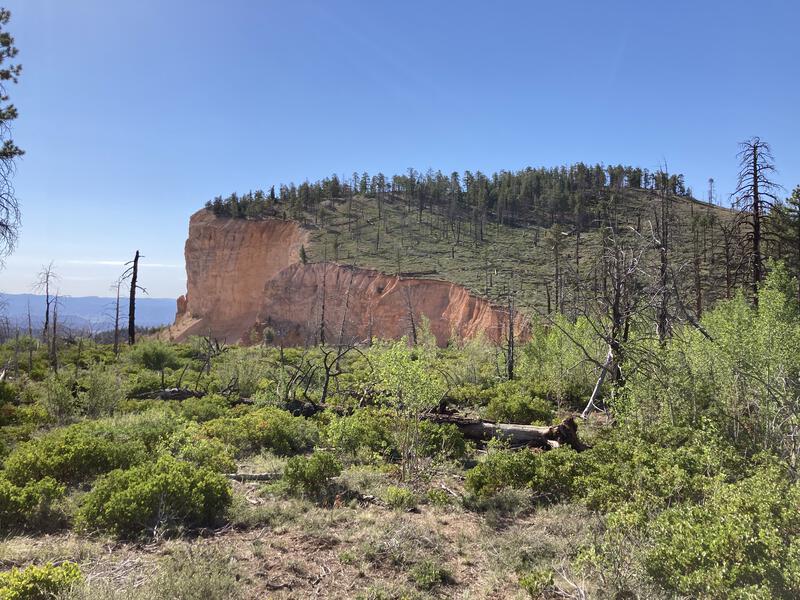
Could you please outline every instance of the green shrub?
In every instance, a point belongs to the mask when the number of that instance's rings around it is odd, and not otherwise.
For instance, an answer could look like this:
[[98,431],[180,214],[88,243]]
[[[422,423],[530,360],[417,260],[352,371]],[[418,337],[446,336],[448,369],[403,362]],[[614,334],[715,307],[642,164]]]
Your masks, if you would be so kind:
[[800,485],[790,483],[777,468],[764,468],[755,475],[737,483],[718,485],[703,504],[686,503],[664,511],[651,525],[651,534],[654,544],[647,554],[645,561],[649,574],[660,584],[681,596],[723,598],[744,597],[783,598],[800,597]]
[[60,520],[55,513],[54,502],[63,496],[65,489],[53,479],[48,477],[19,486],[15,485],[0,474],[0,530],[7,530],[15,528],[42,528],[54,525]]
[[254,396],[259,389],[259,384],[266,371],[265,366],[262,362],[262,350],[255,348],[236,348],[228,351],[215,367],[214,372],[218,379],[220,391],[233,387],[240,396],[249,398]]
[[309,497],[319,497],[325,493],[332,478],[339,476],[342,471],[342,465],[330,452],[318,451],[308,457],[298,456],[290,458],[286,465],[283,476],[284,481],[289,489],[296,494]]
[[234,457],[233,449],[218,439],[206,437],[197,424],[190,424],[186,427],[176,432],[163,445],[162,449],[174,456],[198,466],[207,467],[217,472],[228,473],[236,472],[237,466]]
[[181,402],[180,411],[185,418],[199,422],[205,422],[225,416],[230,412],[229,403],[222,395],[211,394],[200,398],[189,398]]
[[219,522],[231,500],[230,484],[225,477],[205,467],[198,467],[168,455],[161,455],[156,462],[145,463],[127,470],[116,470],[99,479],[93,488],[85,497],[78,513],[78,523],[84,528],[106,530],[120,537],[130,537],[143,533],[154,534],[159,531],[169,531],[179,527],[213,526]]
[[54,374],[52,374],[38,385],[40,403],[52,419],[59,423],[64,423],[78,414],[78,401],[72,392],[72,381],[68,381],[65,377]]
[[356,410],[350,415],[334,417],[325,429],[324,433],[327,443],[351,458],[363,457],[368,458],[376,457],[387,458],[394,449],[394,439],[393,416],[390,411],[370,407]]
[[149,392],[157,391],[163,387],[161,383],[160,375],[154,372],[147,370],[141,370],[129,376],[126,382],[126,396],[133,398],[139,396],[145,395]]
[[29,425],[39,426],[48,422],[49,416],[43,407],[37,404],[24,405],[26,404],[16,405],[8,402],[0,406],[0,427],[5,427],[15,425]]
[[27,441],[42,426],[48,423],[52,420],[40,404],[22,405],[3,404],[0,408],[0,461],[6,456],[18,442]]
[[553,420],[553,406],[547,401],[538,397],[533,397],[525,391],[515,382],[505,382],[498,385],[492,390],[493,394],[485,410],[485,415],[487,419],[498,422],[529,424],[533,423],[548,424]]
[[427,491],[426,496],[429,503],[435,506],[443,507],[452,504],[453,499],[450,494],[444,490],[439,488],[432,488]]
[[133,362],[140,365],[149,370],[160,373],[160,384],[163,389],[165,383],[165,371],[169,368],[176,368],[179,363],[174,348],[168,344],[155,340],[145,340],[137,344],[130,353],[130,357]]
[[153,411],[139,415],[131,415],[80,423],[57,429],[16,447],[4,461],[6,477],[15,484],[20,485],[49,476],[62,483],[74,484],[90,480],[100,474],[119,468],[126,468],[147,459],[180,425],[174,416],[167,413]]
[[481,406],[486,404],[491,397],[491,390],[488,390],[476,384],[462,384],[451,389],[448,394],[448,399],[454,404],[461,407],[468,406]]
[[100,474],[116,468],[129,466],[144,459],[147,454],[144,444],[134,441],[129,443],[121,444],[111,436],[99,435],[92,423],[82,423],[51,432],[41,437],[17,446],[5,460],[5,472],[10,481],[20,485],[46,477],[51,477],[61,482],[73,484],[89,480]]
[[238,417],[224,417],[208,421],[202,425],[203,431],[210,437],[217,438],[234,448],[241,454],[266,449],[280,455],[290,455],[306,451],[316,444],[319,432],[314,424],[302,417],[294,417],[289,412],[275,408],[268,407],[258,409]]
[[[20,394],[20,390],[17,384],[5,380],[0,382],[0,406],[6,404],[10,405],[15,402],[16,402]],[[2,411],[0,411],[0,426],[4,425]]]
[[423,590],[430,590],[440,585],[448,583],[452,578],[450,572],[444,567],[438,563],[429,559],[422,561],[413,567],[409,574],[412,580],[417,587]]
[[584,501],[590,508],[603,512],[610,512],[626,504],[626,510],[638,514],[642,523],[662,508],[683,501],[700,502],[719,480],[726,480],[746,472],[741,460],[730,446],[717,439],[709,432],[695,432],[673,428],[668,431],[661,429],[654,431],[651,439],[636,438],[621,430],[600,441],[590,450],[582,454],[586,467],[578,483]]
[[554,591],[554,580],[552,572],[545,570],[533,570],[519,576],[519,584],[522,589],[527,592],[531,599],[538,599],[543,597],[547,594]]
[[0,600],[48,600],[66,591],[83,579],[78,565],[72,562],[64,562],[57,567],[50,563],[40,566],[33,565],[23,569],[13,568],[9,571],[0,573]]
[[412,491],[406,488],[397,486],[390,486],[386,489],[385,496],[386,504],[391,508],[398,510],[409,510],[415,508],[417,503],[417,497]]
[[420,421],[419,426],[419,434],[420,438],[419,453],[423,456],[453,459],[463,458],[466,453],[467,446],[463,435],[454,424],[438,424],[428,421]]
[[576,490],[576,480],[585,467],[580,455],[569,447],[544,452],[524,449],[519,451],[505,450],[497,450],[489,454],[485,461],[468,471],[466,479],[466,489],[482,498],[487,498],[506,488],[530,488],[540,501],[555,502],[570,498]]
[[119,403],[124,397],[124,392],[119,376],[111,370],[100,365],[96,365],[87,372],[82,381],[84,389],[79,395],[79,403],[84,414],[90,417],[95,418],[112,414]]

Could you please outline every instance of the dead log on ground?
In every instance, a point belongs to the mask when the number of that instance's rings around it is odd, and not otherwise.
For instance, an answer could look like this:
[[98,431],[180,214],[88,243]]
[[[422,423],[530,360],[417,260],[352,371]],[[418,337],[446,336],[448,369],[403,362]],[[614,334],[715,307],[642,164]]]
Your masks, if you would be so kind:
[[168,388],[143,392],[132,397],[136,399],[149,399],[172,400],[182,401],[191,398],[199,398],[205,396],[205,392],[201,391],[190,390],[185,388]]
[[283,474],[276,472],[268,472],[264,473],[229,473],[224,475],[231,479],[243,482],[250,481],[268,481],[280,479]]
[[579,452],[590,448],[580,440],[577,433],[577,424],[572,416],[552,427],[499,423],[470,419],[453,415],[428,414],[424,418],[433,422],[443,424],[451,423],[457,426],[465,438],[480,441],[487,441],[496,437],[506,439],[512,446],[527,446],[548,449],[564,445],[569,446]]

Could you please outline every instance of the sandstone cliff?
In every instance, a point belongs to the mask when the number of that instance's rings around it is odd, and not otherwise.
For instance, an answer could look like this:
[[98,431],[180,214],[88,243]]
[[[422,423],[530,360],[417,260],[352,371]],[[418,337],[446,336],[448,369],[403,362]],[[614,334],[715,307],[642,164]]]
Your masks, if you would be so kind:
[[[332,263],[303,264],[300,259],[300,247],[309,245],[309,233],[295,222],[272,219],[254,221],[216,217],[210,211],[202,210],[192,216],[185,251],[187,278],[187,295],[179,298],[176,322],[168,332],[172,339],[182,340],[191,335],[210,335],[230,342],[249,343],[259,340],[265,327],[270,327],[278,340],[286,344],[316,343],[322,335],[330,343],[368,340],[372,336],[394,338],[410,335],[413,327],[420,327],[423,315],[428,319],[438,343],[443,346],[454,332],[458,337],[471,337],[483,332],[491,339],[502,339],[508,325],[507,316],[502,310],[458,285],[431,279],[404,278],[371,270]],[[522,318],[514,324],[518,335],[526,336],[529,328]]]

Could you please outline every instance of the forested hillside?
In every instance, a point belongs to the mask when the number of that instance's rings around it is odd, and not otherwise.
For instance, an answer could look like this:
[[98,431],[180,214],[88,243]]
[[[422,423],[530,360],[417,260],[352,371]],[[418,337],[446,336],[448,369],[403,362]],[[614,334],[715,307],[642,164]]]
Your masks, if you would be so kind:
[[581,314],[587,310],[587,304],[608,289],[611,265],[622,252],[635,260],[639,287],[652,287],[655,282],[680,292],[669,303],[676,312],[678,301],[698,315],[716,300],[732,296],[736,287],[747,281],[748,274],[742,227],[731,210],[693,199],[681,176],[631,167],[575,166],[494,173],[490,178],[479,172],[445,175],[440,172],[421,174],[413,170],[391,177],[355,173],[348,181],[335,176],[318,182],[216,198],[206,205],[218,215],[254,219],[270,216],[296,219],[313,228],[312,245],[304,250],[307,261],[332,261],[374,268],[384,272],[440,278],[462,284],[476,293],[506,305],[510,291],[518,308],[531,312]]

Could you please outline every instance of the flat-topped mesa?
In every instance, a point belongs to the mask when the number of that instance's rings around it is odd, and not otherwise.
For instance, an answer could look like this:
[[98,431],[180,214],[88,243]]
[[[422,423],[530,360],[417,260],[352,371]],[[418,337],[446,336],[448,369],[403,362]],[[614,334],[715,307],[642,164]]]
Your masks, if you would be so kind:
[[[396,339],[420,329],[424,315],[439,345],[445,345],[451,337],[468,338],[482,333],[496,341],[505,338],[508,327],[508,312],[471,293],[462,286],[439,280],[403,277],[331,262],[303,264],[300,257],[300,247],[309,247],[309,233],[296,222],[277,219],[248,220],[217,217],[209,210],[201,210],[191,217],[188,237],[185,247],[187,294],[178,299],[176,321],[169,331],[171,339],[183,340],[192,335],[207,335],[233,343],[247,344],[261,341],[267,327],[276,341],[289,345],[318,343],[323,336],[325,342],[335,344],[367,341],[372,337]],[[529,336],[528,321],[518,316],[515,320],[515,333],[522,338]]]

